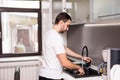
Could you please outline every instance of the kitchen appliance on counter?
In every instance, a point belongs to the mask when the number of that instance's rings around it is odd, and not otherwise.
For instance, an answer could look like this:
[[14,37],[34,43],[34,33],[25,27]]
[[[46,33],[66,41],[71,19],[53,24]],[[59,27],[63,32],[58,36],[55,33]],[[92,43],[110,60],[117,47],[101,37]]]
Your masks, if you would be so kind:
[[113,66],[113,65],[118,64],[120,64],[120,48],[109,48],[104,50],[103,49],[102,53],[104,61],[107,62],[107,80],[110,80],[110,71]]
[[[90,68],[91,64],[91,62],[87,63],[84,61],[82,59],[80,63],[75,63],[80,66],[84,69],[85,73],[84,75],[78,75],[80,74],[78,70],[74,69],[63,68],[64,72],[65,72],[74,77],[75,78],[81,78],[86,77],[99,76],[100,75],[97,70]],[[87,56],[88,58],[88,50],[87,46],[83,46],[82,51],[82,56]]]

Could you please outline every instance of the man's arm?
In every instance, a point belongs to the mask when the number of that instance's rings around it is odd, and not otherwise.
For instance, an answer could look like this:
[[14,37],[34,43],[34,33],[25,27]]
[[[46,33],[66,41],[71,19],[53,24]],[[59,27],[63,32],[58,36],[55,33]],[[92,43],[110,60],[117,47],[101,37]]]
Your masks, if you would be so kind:
[[63,66],[67,68],[74,69],[79,69],[81,67],[79,66],[74,64],[69,60],[68,59],[65,53],[61,54],[57,55],[57,56],[59,59],[62,65]]
[[70,56],[75,57],[81,59],[82,59],[87,62],[89,62],[93,60],[89,57],[84,57],[77,53],[73,51],[66,46],[65,45],[66,54]]
[[66,54],[70,56],[75,57],[81,59],[83,58],[80,54],[76,53],[70,49],[66,46],[65,45]]
[[85,74],[84,70],[78,65],[74,64],[69,60],[68,59],[65,53],[61,53],[63,54],[58,54],[57,56],[60,61],[62,66],[66,68],[72,69],[76,69],[80,72],[80,76],[81,75]]

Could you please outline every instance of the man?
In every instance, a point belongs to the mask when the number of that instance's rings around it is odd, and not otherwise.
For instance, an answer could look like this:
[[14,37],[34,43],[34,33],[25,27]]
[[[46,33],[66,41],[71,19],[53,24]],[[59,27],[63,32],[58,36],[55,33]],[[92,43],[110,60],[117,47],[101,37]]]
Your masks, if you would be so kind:
[[45,37],[44,42],[44,52],[43,50],[44,63],[40,70],[40,74],[38,75],[40,75],[39,80],[63,80],[61,79],[62,77],[62,68],[64,67],[73,69],[77,69],[80,73],[80,75],[84,75],[85,73],[83,69],[79,66],[75,64],[73,64],[69,59],[68,61],[67,55],[69,55],[77,58],[82,59],[88,62],[90,62],[92,59],[88,57],[83,57],[80,55],[74,52],[65,45],[63,38],[60,34],[68,30],[72,19],[71,18],[67,13],[63,12],[62,12],[59,14],[58,15],[55,20],[55,24],[52,29],[53,30],[48,31]]

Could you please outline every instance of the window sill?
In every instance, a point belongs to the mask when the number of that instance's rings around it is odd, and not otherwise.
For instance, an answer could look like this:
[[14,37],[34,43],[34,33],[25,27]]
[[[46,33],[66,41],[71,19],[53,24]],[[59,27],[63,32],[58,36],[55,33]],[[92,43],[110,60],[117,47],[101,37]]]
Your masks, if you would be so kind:
[[40,56],[28,56],[24,57],[16,57],[4,58],[0,58],[0,63],[5,62],[12,62],[25,61],[37,61],[41,60],[42,57]]

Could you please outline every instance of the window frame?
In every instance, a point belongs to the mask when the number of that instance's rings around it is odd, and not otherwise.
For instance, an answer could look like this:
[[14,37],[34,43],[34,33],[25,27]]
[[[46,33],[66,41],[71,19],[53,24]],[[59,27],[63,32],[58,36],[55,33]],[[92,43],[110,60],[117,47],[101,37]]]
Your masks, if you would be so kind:
[[[43,54],[42,53],[42,18],[41,14],[42,16],[41,10],[41,1],[39,1],[40,5],[40,7],[38,9],[32,8],[18,8],[4,7],[0,7],[0,58],[3,57],[15,57],[28,56],[35,56]],[[3,54],[2,49],[2,20],[1,13],[4,12],[34,12],[38,13],[38,21],[37,19],[38,23],[38,52],[36,53],[26,53],[28,52],[24,53],[21,53],[17,54],[19,53],[15,54],[10,53],[8,54]]]

